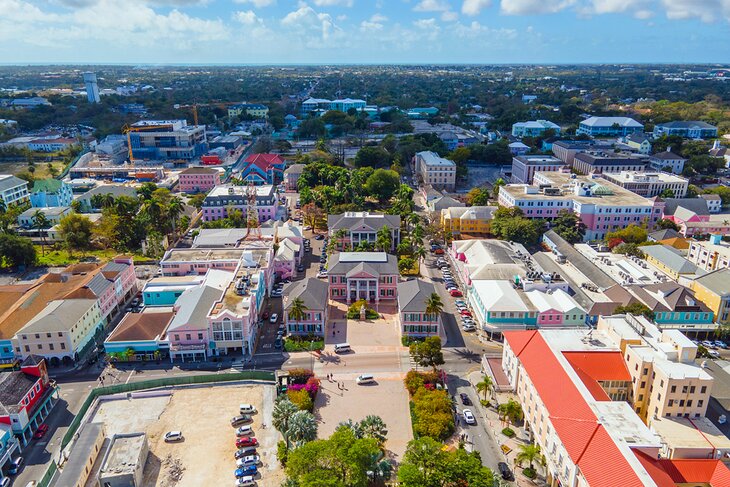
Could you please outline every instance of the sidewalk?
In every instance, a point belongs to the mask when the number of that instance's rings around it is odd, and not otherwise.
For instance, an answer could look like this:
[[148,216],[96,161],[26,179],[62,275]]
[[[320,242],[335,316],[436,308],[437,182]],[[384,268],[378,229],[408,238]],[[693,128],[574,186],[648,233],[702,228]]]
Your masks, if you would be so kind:
[[[519,446],[527,443],[515,437],[509,438],[502,434],[502,431],[507,425],[501,421],[495,407],[490,407],[486,408],[479,403],[474,406],[483,420],[483,424],[487,425],[490,429],[500,448],[504,445],[511,450],[506,454],[502,449],[503,458],[500,460],[505,462],[514,473],[515,481],[515,485],[529,487],[538,486],[546,486],[543,475],[543,472],[539,472],[537,478],[533,480],[529,479],[522,474],[522,468],[515,465],[515,458],[519,451]],[[479,372],[472,372],[466,378],[472,386],[481,381],[483,375]],[[510,398],[516,399],[512,393],[496,393],[497,400],[501,403],[506,401]],[[518,428],[512,427],[513,431]]]

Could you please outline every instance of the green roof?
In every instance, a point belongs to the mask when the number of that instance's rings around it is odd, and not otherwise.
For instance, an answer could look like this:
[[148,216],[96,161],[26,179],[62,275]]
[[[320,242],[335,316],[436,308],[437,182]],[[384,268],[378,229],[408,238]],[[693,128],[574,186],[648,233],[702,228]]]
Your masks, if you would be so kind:
[[61,190],[63,184],[61,180],[54,179],[48,178],[50,179],[37,180],[34,182],[32,192],[35,193],[41,192],[50,193],[55,193]]

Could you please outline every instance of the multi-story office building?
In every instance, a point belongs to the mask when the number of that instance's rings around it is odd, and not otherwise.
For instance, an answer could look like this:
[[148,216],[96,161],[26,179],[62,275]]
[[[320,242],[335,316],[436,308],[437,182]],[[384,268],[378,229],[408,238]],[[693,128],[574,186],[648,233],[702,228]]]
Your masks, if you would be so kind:
[[596,117],[594,116],[580,122],[579,127],[576,133],[589,135],[595,137],[605,137],[626,136],[633,133],[643,133],[644,127],[642,124],[631,118],[627,117]]
[[730,244],[723,241],[721,235],[712,235],[709,241],[698,241],[694,240],[690,241],[690,245],[687,257],[688,260],[704,270],[709,271],[726,268],[730,268]]
[[[329,287],[327,282],[314,278],[306,278],[302,280],[293,282],[285,286],[283,293],[283,318],[289,335],[313,335],[324,336],[328,314]],[[303,316],[292,316],[291,310],[293,303],[298,299],[304,303]]]
[[330,297],[336,300],[345,301],[349,304],[363,299],[376,304],[382,300],[391,301],[397,299],[397,289],[400,273],[398,268],[396,256],[382,252],[338,252],[331,256],[328,263],[328,273]]
[[452,207],[441,210],[441,223],[445,232],[449,232],[453,237],[458,239],[462,234],[475,235],[486,235],[489,231],[494,212],[499,208],[495,206],[472,206],[470,207]]
[[421,178],[424,185],[429,185],[436,189],[440,190],[453,191],[456,183],[456,165],[453,161],[440,157],[436,153],[429,151],[422,151],[415,154],[415,164],[416,172]]
[[653,133],[654,137],[659,137],[663,135],[677,135],[685,138],[698,139],[705,139],[717,137],[718,133],[717,127],[702,121],[672,121],[655,125]]
[[535,172],[548,172],[559,171],[566,166],[563,161],[555,157],[547,155],[519,155],[512,158],[512,172],[511,183],[518,183],[531,184],[534,176]]
[[100,103],[100,94],[96,74],[92,72],[84,72],[83,75],[83,79],[85,84],[87,99],[90,103]]
[[603,150],[610,150],[613,146],[613,144],[598,140],[559,140],[552,143],[552,153],[561,160],[566,163],[567,166],[572,167],[575,155],[581,152]]
[[73,199],[72,187],[63,181],[56,179],[43,179],[35,181],[30,196],[31,205],[35,208],[54,207],[66,207],[70,206]]
[[535,121],[519,122],[512,124],[512,136],[517,137],[538,137],[544,134],[548,130],[552,130],[554,135],[559,135],[561,130],[560,126],[552,122],[545,120],[537,120]]
[[428,299],[436,292],[435,286],[432,282],[419,279],[413,279],[398,284],[398,319],[402,336],[420,337],[441,335],[442,319],[440,313],[427,313],[427,307]]
[[301,110],[303,114],[307,114],[311,112],[321,111],[336,110],[346,112],[351,109],[354,109],[360,111],[365,109],[367,105],[366,101],[361,99],[351,99],[349,98],[333,100],[325,99],[310,98],[302,102]]
[[4,175],[0,174],[0,199],[6,208],[14,205],[23,204],[29,201],[28,183],[24,180],[11,175]]
[[228,217],[229,211],[233,209],[241,211],[245,219],[250,199],[249,192],[255,191],[255,206],[258,214],[259,222],[277,219],[284,216],[280,213],[285,208],[280,208],[278,194],[273,185],[265,185],[252,187],[229,184],[217,186],[211,190],[204,200],[202,209],[204,221],[213,221]]
[[375,244],[377,240],[377,233],[384,227],[389,229],[391,236],[391,251],[394,251],[400,242],[400,216],[365,212],[348,212],[341,214],[328,216],[328,226],[330,238],[337,240],[338,249],[348,248],[355,249],[362,243]]
[[279,154],[273,154],[260,153],[249,155],[246,159],[238,177],[246,183],[251,183],[257,185],[265,184],[276,185],[283,181],[285,162]]
[[168,161],[181,160],[189,161],[201,156],[207,152],[208,146],[204,125],[188,125],[186,120],[144,120],[133,124],[128,136],[134,158],[142,160],[164,160]]
[[228,107],[228,117],[234,117],[242,115],[240,114],[244,114],[258,119],[262,119],[268,117],[269,108],[265,105],[261,104],[257,104],[241,103],[243,104],[238,104]]
[[605,238],[606,233],[617,228],[622,228],[630,224],[645,225],[650,229],[663,215],[663,202],[642,197],[601,178],[580,176],[557,172],[538,173],[534,177],[534,185],[510,184],[501,187],[498,200],[500,205],[509,207],[518,206],[527,218],[554,219],[561,210],[570,210],[577,214],[586,226],[585,241]]
[[618,173],[624,171],[644,171],[648,163],[647,157],[639,157],[632,154],[598,151],[588,151],[575,154],[572,167],[577,172],[584,175],[596,173]]
[[670,151],[665,151],[651,155],[649,159],[649,165],[653,170],[669,172],[676,174],[682,174],[686,159]]
[[709,273],[694,280],[690,284],[691,289],[695,292],[695,297],[707,306],[714,314],[717,321],[724,324],[730,322],[730,269],[726,268],[722,268]]
[[122,164],[128,156],[128,149],[127,138],[125,135],[117,134],[108,135],[108,136],[98,143],[94,149],[98,158],[106,160],[114,164]]
[[178,191],[185,193],[191,193],[206,192],[221,184],[221,170],[215,168],[197,167],[191,167],[180,172],[178,182]]
[[645,197],[651,197],[658,196],[667,191],[671,191],[671,197],[682,198],[686,195],[689,181],[685,178],[664,172],[650,172],[623,171],[616,173],[603,172],[603,178],[623,188]]
[[648,154],[651,152],[652,146],[651,142],[649,138],[646,134],[640,133],[634,133],[625,137],[624,140],[625,145],[631,150],[635,151],[641,154]]

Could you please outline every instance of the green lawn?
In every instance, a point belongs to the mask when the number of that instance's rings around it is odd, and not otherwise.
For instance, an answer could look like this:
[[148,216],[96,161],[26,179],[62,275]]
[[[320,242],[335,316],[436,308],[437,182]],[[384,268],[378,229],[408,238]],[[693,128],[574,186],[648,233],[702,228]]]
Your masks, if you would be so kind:
[[[80,252],[75,252],[70,256],[66,250],[55,250],[49,246],[45,250],[45,256],[41,251],[40,246],[37,246],[37,266],[59,267],[74,264],[90,258],[95,257],[102,261],[109,261],[121,253],[112,249],[96,250]],[[148,261],[149,258],[141,254],[132,253],[133,258],[137,261]],[[124,255],[130,255],[128,252]]]

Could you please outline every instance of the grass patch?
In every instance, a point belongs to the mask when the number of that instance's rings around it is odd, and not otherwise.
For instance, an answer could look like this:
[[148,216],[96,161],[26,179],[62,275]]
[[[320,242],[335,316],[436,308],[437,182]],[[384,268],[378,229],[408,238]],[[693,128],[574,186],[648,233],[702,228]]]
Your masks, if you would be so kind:
[[424,337],[411,337],[406,335],[402,335],[404,336],[401,336],[401,341],[402,345],[407,347],[411,344],[417,342],[421,342],[426,338]]
[[324,347],[324,339],[320,337],[316,337],[312,342],[312,339],[307,337],[289,337],[284,340],[284,347],[285,351],[290,352],[317,351],[321,351]]
[[537,474],[537,472],[532,468],[524,468],[522,472],[525,477],[532,479],[536,478]]
[[509,438],[513,438],[515,436],[515,432],[511,428],[507,427],[501,431],[503,435],[504,435]]
[[84,252],[75,252],[71,255],[65,250],[58,250],[48,246],[45,250],[45,255],[43,255],[39,245],[37,251],[37,266],[60,267],[86,261],[92,261],[96,258],[103,262],[108,261],[121,254],[133,256],[135,263],[149,261],[149,258],[142,254],[134,253],[123,253],[110,249],[84,251]]

